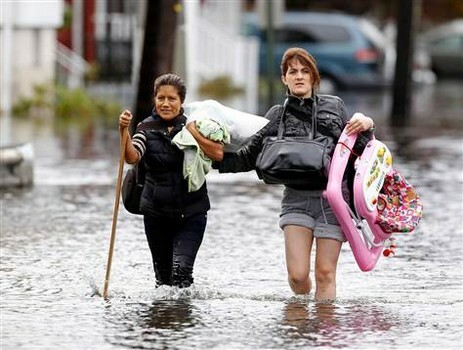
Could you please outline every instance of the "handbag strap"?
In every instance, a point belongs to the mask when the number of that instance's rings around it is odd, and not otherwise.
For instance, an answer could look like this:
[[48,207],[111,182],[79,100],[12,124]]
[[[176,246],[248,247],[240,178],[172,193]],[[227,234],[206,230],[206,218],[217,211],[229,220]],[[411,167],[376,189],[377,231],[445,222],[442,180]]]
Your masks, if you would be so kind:
[[144,163],[144,160],[140,160],[134,167],[136,167],[136,183],[139,184],[144,184],[145,180],[146,171]]
[[[312,106],[312,120],[311,131],[311,135],[309,135],[309,138],[312,139],[315,137],[317,130],[317,107],[316,98],[314,95]],[[284,103],[282,113],[279,124],[277,138],[282,140],[283,136],[285,127],[284,126],[284,119],[286,112],[288,103],[288,99],[286,99]]]

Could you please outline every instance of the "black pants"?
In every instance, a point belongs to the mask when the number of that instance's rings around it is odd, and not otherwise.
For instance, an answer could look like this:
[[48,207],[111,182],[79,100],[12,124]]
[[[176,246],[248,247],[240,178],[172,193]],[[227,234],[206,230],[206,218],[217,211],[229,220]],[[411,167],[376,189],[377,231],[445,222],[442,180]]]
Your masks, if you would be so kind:
[[202,213],[187,218],[177,219],[158,217],[144,217],[145,231],[152,256],[157,285],[172,285],[180,287],[189,287],[193,282],[193,267],[195,259],[203,238],[207,221],[207,213]]

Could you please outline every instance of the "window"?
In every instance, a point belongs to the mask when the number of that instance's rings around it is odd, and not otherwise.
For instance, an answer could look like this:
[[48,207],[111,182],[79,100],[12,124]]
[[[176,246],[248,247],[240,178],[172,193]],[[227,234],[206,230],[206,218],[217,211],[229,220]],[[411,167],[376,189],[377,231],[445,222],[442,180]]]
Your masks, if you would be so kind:
[[[350,34],[343,26],[323,25],[308,25],[310,24],[296,25],[292,24],[275,30],[275,41],[281,43],[321,43],[325,42],[336,43],[346,42],[350,41]],[[264,38],[266,37],[265,29],[262,33]]]
[[301,29],[293,28],[282,28],[275,31],[275,40],[282,43],[299,42],[317,42],[318,40],[309,33]]
[[337,25],[315,24],[309,24],[304,27],[304,30],[312,36],[318,41],[327,42],[343,42],[350,41],[350,35],[346,28],[342,26]]

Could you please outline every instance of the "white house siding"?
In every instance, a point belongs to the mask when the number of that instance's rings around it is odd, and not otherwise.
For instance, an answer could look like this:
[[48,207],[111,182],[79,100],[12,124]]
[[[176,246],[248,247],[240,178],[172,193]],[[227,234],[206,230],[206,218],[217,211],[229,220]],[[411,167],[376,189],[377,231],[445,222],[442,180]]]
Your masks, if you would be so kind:
[[52,29],[16,29],[14,33],[13,49],[12,102],[23,96],[31,96],[35,85],[40,84],[53,83],[55,76],[56,46],[57,45],[56,30]]
[[[0,64],[3,72],[9,72],[8,78],[6,83],[2,73],[1,83],[2,95],[9,101],[2,100],[0,108],[3,112],[9,113],[9,108],[21,97],[29,97],[33,90],[34,85],[48,83],[54,81],[55,75],[56,49],[56,30],[62,25],[64,4],[63,0],[37,0],[33,1],[21,0],[2,0],[0,15],[0,48],[9,47],[8,52],[3,51],[0,57]],[[11,35],[5,35],[10,31],[4,31],[5,25],[11,25]]]

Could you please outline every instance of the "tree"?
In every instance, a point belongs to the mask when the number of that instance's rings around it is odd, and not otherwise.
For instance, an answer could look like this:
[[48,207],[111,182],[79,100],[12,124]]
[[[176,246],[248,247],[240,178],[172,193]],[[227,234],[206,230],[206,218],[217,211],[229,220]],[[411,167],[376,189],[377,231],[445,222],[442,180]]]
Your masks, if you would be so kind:
[[138,123],[150,114],[153,106],[153,86],[154,80],[157,76],[171,71],[173,66],[173,58],[177,20],[176,10],[176,4],[178,7],[178,0],[159,0],[155,1],[146,1],[146,18],[144,28],[144,37],[136,98],[136,104],[134,122],[132,126],[132,131]]

